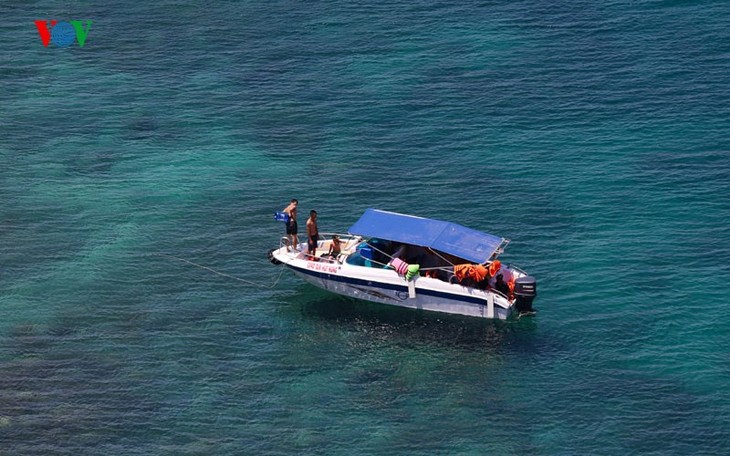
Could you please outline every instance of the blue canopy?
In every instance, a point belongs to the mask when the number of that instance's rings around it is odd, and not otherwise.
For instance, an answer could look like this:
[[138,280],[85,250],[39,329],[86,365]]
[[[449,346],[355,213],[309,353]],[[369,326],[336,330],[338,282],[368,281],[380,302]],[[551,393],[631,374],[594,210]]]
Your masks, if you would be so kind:
[[506,239],[478,231],[453,223],[384,211],[369,208],[349,230],[351,234],[388,240],[435,249],[475,263],[484,263],[493,255]]

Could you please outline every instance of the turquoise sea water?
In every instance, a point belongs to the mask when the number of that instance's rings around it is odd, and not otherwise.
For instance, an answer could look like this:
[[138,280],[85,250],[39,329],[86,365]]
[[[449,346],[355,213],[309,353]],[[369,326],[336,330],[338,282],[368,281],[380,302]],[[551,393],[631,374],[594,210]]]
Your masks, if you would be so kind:
[[[0,55],[0,454],[328,454],[538,454],[730,454],[730,128],[730,6],[722,1],[496,2],[178,2],[165,0],[148,4],[119,2],[1,2]],[[368,206],[454,221],[512,239],[504,258],[526,269],[538,279],[537,318],[504,323],[413,312],[332,296],[285,273],[274,289],[256,288],[159,255],[175,255],[261,284],[271,284],[280,271],[265,258],[284,231],[270,216],[295,196],[303,212],[318,209],[322,231],[346,230]],[[93,20],[85,47],[42,47],[35,19]]]

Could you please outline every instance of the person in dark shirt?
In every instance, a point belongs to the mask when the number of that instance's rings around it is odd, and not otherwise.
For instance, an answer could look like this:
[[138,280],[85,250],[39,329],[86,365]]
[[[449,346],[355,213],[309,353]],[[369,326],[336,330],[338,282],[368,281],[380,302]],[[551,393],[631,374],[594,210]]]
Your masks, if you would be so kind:
[[510,293],[510,290],[508,285],[503,279],[503,275],[499,273],[496,277],[495,289],[497,290],[506,296],[509,297]]

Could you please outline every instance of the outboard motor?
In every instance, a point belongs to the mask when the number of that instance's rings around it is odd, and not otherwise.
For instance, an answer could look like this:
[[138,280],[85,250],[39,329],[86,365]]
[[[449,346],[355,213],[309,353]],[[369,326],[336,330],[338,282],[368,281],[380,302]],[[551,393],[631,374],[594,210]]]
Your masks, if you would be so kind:
[[530,276],[524,276],[515,280],[514,288],[513,292],[516,298],[516,307],[518,312],[523,313],[529,313],[534,312],[532,308],[532,303],[536,295],[536,281],[534,277]]

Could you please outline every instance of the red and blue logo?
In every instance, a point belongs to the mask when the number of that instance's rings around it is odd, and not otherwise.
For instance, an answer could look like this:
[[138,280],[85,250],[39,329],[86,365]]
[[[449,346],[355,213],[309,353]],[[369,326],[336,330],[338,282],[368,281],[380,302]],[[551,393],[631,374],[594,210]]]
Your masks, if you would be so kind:
[[83,47],[86,42],[91,26],[92,20],[73,20],[69,21],[45,20],[36,20],[35,24],[38,30],[43,46],[47,48],[50,41],[58,47],[69,47],[77,40],[79,47]]

